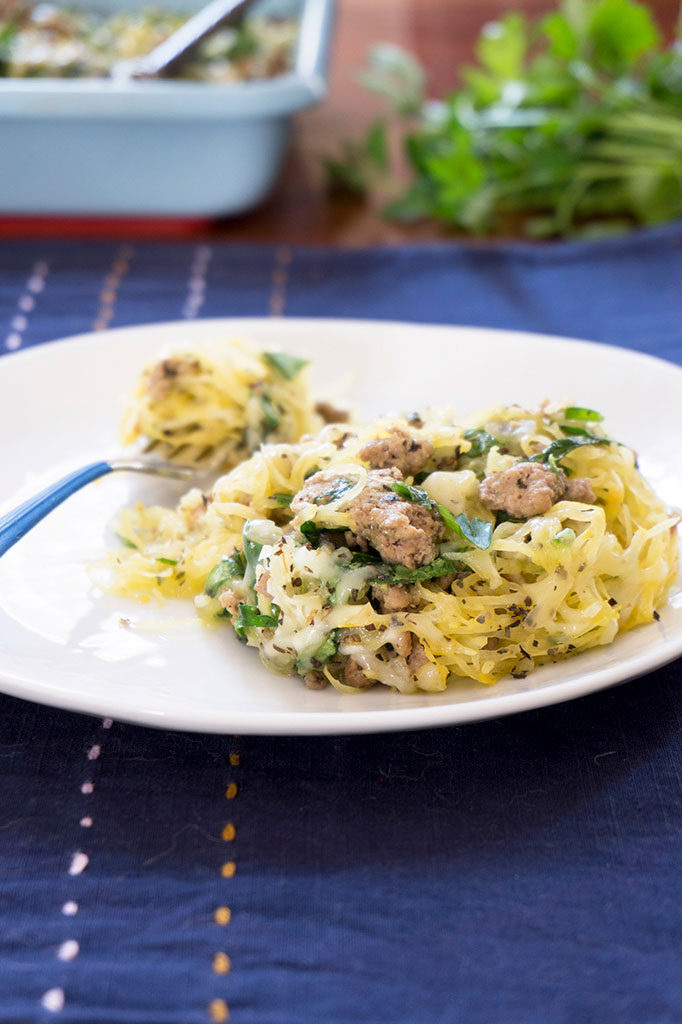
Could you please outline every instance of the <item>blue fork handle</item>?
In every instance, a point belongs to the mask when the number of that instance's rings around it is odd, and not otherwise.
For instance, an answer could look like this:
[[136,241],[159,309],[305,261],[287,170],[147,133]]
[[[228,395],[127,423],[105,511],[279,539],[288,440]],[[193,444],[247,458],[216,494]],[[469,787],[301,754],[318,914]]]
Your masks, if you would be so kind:
[[113,467],[108,461],[100,461],[88,465],[66,476],[23,503],[0,518],[0,557],[49,513],[71,495],[92,481],[113,471]]

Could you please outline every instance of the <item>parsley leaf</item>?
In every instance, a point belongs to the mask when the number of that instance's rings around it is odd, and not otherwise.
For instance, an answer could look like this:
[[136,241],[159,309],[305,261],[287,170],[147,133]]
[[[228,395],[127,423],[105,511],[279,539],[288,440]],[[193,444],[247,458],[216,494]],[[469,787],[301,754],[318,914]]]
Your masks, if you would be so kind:
[[307,365],[309,361],[285,353],[271,352],[262,352],[263,358],[276,370],[284,377],[288,380],[294,379],[303,368]]
[[272,494],[271,497],[279,506],[285,507],[290,505],[294,495],[290,493],[283,493],[281,492]]
[[428,218],[471,233],[505,235],[521,232],[533,238],[582,235],[592,237],[675,219],[682,215],[682,178],[679,174],[682,55],[679,38],[667,47],[647,5],[635,0],[559,0],[554,11],[531,21],[513,10],[483,27],[476,47],[476,64],[460,69],[461,86],[440,100],[425,101],[423,68],[412,55],[386,43],[373,48],[362,82],[385,99],[401,133],[411,179],[404,186],[400,177],[375,168],[368,136],[343,142],[340,154],[326,161],[329,184],[362,195],[379,190],[388,217],[411,221]]
[[375,120],[368,128],[363,138],[358,142],[348,140],[344,143],[341,155],[337,158],[326,158],[325,163],[328,187],[331,192],[356,197],[364,196],[380,176],[386,171],[388,163],[388,146],[386,124],[381,120]]

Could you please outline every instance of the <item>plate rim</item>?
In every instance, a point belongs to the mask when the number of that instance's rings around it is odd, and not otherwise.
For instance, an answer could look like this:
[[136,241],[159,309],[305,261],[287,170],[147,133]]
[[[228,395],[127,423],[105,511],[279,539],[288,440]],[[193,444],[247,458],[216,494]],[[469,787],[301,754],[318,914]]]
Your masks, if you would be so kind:
[[379,318],[292,316],[266,316],[200,317],[193,320],[183,319],[152,321],[109,328],[104,331],[92,330],[56,338],[13,351],[3,352],[0,358],[0,366],[10,360],[28,360],[39,357],[40,353],[46,351],[61,351],[68,346],[80,344],[96,339],[99,346],[113,344],[117,336],[131,332],[153,332],[169,328],[180,330],[181,326],[188,330],[197,325],[217,327],[232,324],[254,324],[271,326],[278,324],[334,326],[342,324],[352,327],[382,327],[401,330],[407,328],[441,331],[465,331],[485,336],[516,337],[564,344],[584,346],[591,350],[615,352],[633,359],[656,364],[677,371],[682,379],[682,366],[663,357],[606,342],[592,340],[571,335],[555,335],[540,331],[470,325],[464,323],[428,322]]
[[[642,651],[629,657],[624,674],[619,660],[571,679],[502,695],[429,706],[365,710],[327,711],[275,709],[260,713],[235,711],[229,714],[229,726],[222,720],[208,727],[205,710],[195,713],[192,707],[180,712],[139,707],[129,711],[116,707],[115,694],[74,694],[49,688],[36,696],[36,681],[23,673],[0,667],[0,693],[72,712],[113,718],[143,726],[207,734],[228,735],[232,733],[279,736],[366,734],[462,725],[565,703],[637,678],[665,665],[682,655],[682,629],[678,635],[666,639],[654,652]],[[46,352],[61,353],[97,341],[98,346],[113,346],[122,334],[188,330],[198,327],[247,333],[249,325],[276,332],[285,323],[290,330],[305,323],[306,329],[345,326],[355,328],[477,334],[487,338],[513,338],[555,345],[578,346],[638,362],[643,361],[659,370],[674,371],[682,377],[682,367],[662,357],[603,342],[533,331],[454,324],[366,318],[241,316],[237,317],[206,317],[191,321],[178,319],[120,326],[103,332],[86,331],[6,354],[0,360],[0,377],[6,372],[1,367],[43,359]],[[654,622],[643,628],[656,628]]]

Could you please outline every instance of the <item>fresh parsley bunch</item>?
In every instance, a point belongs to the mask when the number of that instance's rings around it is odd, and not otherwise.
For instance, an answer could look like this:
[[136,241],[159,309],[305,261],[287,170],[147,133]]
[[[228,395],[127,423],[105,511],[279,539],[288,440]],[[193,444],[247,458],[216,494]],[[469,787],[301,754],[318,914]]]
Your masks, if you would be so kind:
[[[665,49],[649,8],[632,0],[563,0],[556,11],[532,23],[516,12],[484,27],[476,45],[477,65],[461,69],[462,87],[438,103],[425,101],[423,71],[413,57],[391,45],[375,47],[362,79],[368,87],[387,97],[403,128],[405,150],[411,174],[410,185],[385,208],[389,218],[408,220],[430,218],[473,233],[520,231],[533,237],[607,234],[641,224],[655,224],[682,216],[682,39]],[[363,141],[347,144],[340,159],[326,161],[330,183],[361,194],[385,185],[389,169],[386,120],[373,123]]]

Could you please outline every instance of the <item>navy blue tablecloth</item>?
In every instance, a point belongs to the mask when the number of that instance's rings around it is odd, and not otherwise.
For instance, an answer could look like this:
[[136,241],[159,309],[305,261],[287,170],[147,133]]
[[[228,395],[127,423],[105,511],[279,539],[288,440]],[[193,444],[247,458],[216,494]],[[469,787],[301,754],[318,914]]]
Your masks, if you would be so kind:
[[[163,732],[52,710],[0,695],[0,1021],[4,1024],[54,1020],[94,1024],[403,1024],[644,1024],[682,1021],[682,670],[678,662],[624,686],[561,706],[465,727],[367,737],[297,738],[217,737]],[[375,317],[521,328],[601,340],[682,361],[682,226],[676,225],[616,241],[537,248],[522,245],[488,249],[454,245],[354,252],[319,249],[55,242],[0,244],[0,350],[11,351],[81,331],[184,317],[271,314]]]

